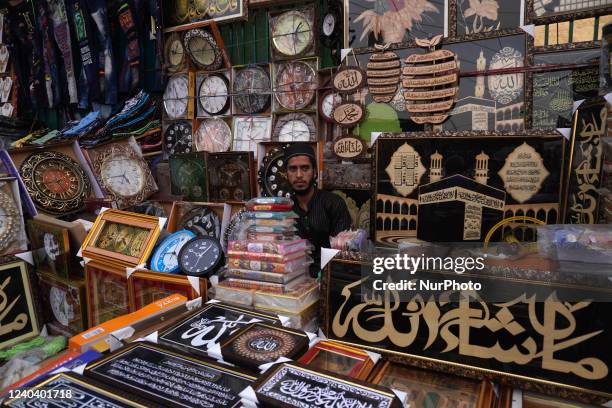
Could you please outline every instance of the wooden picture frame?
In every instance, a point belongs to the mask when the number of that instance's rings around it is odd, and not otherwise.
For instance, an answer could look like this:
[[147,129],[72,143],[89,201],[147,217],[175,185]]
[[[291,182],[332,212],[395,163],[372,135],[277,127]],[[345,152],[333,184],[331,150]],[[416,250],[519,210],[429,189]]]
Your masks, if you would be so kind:
[[88,321],[91,328],[113,318],[129,313],[129,299],[128,280],[125,269],[117,269],[104,264],[93,261],[85,264],[85,274],[87,299]]
[[[586,2],[586,7],[572,9],[571,3],[563,10],[554,10],[551,12],[546,12],[542,3],[535,0],[526,0],[527,8],[527,24],[536,24],[536,25],[553,23],[571,20],[575,20],[599,16],[612,13],[612,3],[605,5]],[[560,0],[553,0],[546,6],[551,7],[559,7]]]
[[64,279],[52,274],[44,273],[39,273],[38,285],[39,293],[43,307],[43,313],[50,333],[55,335],[60,334],[69,338],[89,328],[87,307],[86,284],[85,280]]
[[318,342],[312,347],[297,361],[315,370],[322,370],[347,376],[359,380],[366,380],[374,367],[374,363],[368,354],[363,350],[332,341],[323,340]]
[[[187,14],[185,20],[190,20],[189,22],[172,26],[173,21],[168,21],[169,27],[164,30],[164,34],[177,31],[184,31],[193,28],[205,27],[210,26],[217,23],[244,20],[248,19],[248,0],[234,0],[237,8],[235,11],[231,9],[231,4],[228,2],[228,10],[218,15],[211,14],[209,10],[215,8],[217,4],[210,4],[206,3],[207,9],[204,13],[200,12],[191,2],[182,2],[188,4]],[[168,8],[178,10],[176,2],[181,0],[168,1]]]
[[133,273],[128,280],[128,284],[130,312],[134,312],[151,303],[176,293],[185,296],[190,300],[200,297],[207,300],[207,280],[201,279],[199,285],[199,293],[192,285],[187,276],[140,270]]
[[83,243],[82,250],[83,257],[92,259],[118,266],[135,266],[146,262],[153,248],[160,233],[159,217],[150,216],[111,209],[103,212],[99,215]]
[[4,349],[37,336],[40,332],[40,328],[31,287],[31,283],[28,269],[25,262],[11,257],[7,257],[1,259],[0,270],[0,299],[2,299],[0,314],[0,321],[2,330],[0,330],[0,349]]
[[67,279],[70,275],[69,271],[71,262],[71,256],[68,229],[54,225],[35,219],[27,220],[27,228],[34,262],[38,270],[51,273]]

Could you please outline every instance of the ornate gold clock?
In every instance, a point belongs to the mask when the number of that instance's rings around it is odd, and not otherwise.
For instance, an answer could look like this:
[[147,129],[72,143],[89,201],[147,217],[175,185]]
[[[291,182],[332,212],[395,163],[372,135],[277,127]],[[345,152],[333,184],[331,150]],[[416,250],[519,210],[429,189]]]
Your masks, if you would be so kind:
[[36,206],[44,212],[56,214],[64,214],[80,210],[84,207],[85,200],[89,195],[91,186],[87,176],[79,164],[69,156],[58,152],[47,151],[32,154],[23,161],[20,168],[20,174],[27,190]]
[[5,250],[17,237],[20,228],[21,216],[19,211],[13,198],[6,193],[0,190],[0,251]]

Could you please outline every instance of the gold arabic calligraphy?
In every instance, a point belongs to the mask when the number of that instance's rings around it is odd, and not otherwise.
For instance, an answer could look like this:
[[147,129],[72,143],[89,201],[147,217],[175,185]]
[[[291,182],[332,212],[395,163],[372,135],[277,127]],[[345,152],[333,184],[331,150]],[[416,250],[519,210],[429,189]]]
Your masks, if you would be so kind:
[[[409,347],[415,340],[422,320],[427,327],[428,339],[423,349],[428,349],[439,336],[446,346],[442,353],[457,350],[459,354],[483,359],[494,359],[503,363],[527,364],[539,357],[542,369],[565,373],[572,373],[583,378],[592,380],[601,379],[608,375],[608,367],[604,362],[594,357],[584,358],[576,362],[556,359],[554,354],[576,345],[600,334],[602,330],[570,338],[576,327],[576,319],[573,313],[590,305],[591,301],[572,303],[558,301],[555,291],[544,301],[544,314],[536,313],[536,298],[523,295],[510,302],[489,304],[482,301],[475,292],[464,292],[458,307],[443,313],[440,307],[448,304],[448,297],[442,298],[437,302],[424,300],[419,294],[406,303],[400,303],[398,291],[385,291],[383,295],[364,296],[365,302],[357,304],[348,310],[348,303],[352,298],[351,289],[358,288],[368,277],[344,286],[341,293],[344,300],[334,316],[331,331],[341,340],[351,328],[357,337],[367,343],[376,344],[388,339],[399,348]],[[542,337],[541,350],[533,337],[528,337],[520,344],[506,349],[498,342],[492,347],[484,347],[470,343],[470,330],[487,328],[492,334],[505,330],[515,337],[528,329],[514,318],[510,308],[519,304],[526,304],[532,329]],[[409,325],[403,324],[407,331],[397,330],[398,322],[392,318],[404,304],[401,315],[408,318]],[[366,321],[377,330],[370,330],[361,326],[360,319]],[[491,313],[491,305],[499,309],[495,313]]]
[[7,306],[9,300],[7,295],[4,290],[6,286],[10,283],[12,277],[8,276],[0,286],[0,336],[5,335],[14,331],[23,329],[28,321],[28,315],[25,313],[18,314],[13,322],[9,323],[3,323],[4,318],[7,316],[21,297],[21,295],[18,296]]

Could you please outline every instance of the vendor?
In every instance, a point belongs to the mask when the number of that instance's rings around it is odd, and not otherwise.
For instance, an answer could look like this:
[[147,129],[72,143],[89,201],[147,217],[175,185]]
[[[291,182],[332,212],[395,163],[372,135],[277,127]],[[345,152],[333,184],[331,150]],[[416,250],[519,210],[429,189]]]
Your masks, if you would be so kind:
[[318,174],[316,158],[313,148],[305,143],[295,143],[288,146],[285,151],[285,160],[288,180],[293,192],[293,210],[299,217],[297,221],[298,234],[309,241],[314,247],[313,257],[315,261],[310,270],[313,275],[320,269],[320,252],[322,247],[330,248],[330,237],[335,236],[342,231],[350,229],[352,221],[345,202],[337,195],[328,191],[320,190],[315,186]]

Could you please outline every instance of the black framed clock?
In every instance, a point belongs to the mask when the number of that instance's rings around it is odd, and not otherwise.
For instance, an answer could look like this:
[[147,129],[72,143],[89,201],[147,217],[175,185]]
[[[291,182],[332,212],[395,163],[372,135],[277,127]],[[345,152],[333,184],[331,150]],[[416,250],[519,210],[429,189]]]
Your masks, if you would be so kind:
[[221,222],[214,210],[210,207],[205,205],[197,206],[188,211],[181,219],[179,224],[179,229],[186,229],[193,232],[200,237],[210,237],[220,239],[221,237]]
[[332,49],[336,48],[339,43],[341,37],[343,16],[342,7],[338,1],[330,1],[327,6],[326,10],[320,20],[319,34],[321,43],[327,47]]
[[184,244],[179,253],[178,258],[179,265],[181,270],[184,274],[192,276],[207,277],[213,274],[223,263],[225,258],[223,250],[218,239],[209,237],[196,237]]
[[319,99],[319,113],[324,120],[329,123],[334,123],[333,114],[335,107],[342,103],[342,99],[341,95],[333,90],[327,90]]
[[186,154],[182,154],[170,156],[169,161],[171,188],[172,195],[182,195],[186,200],[193,201],[204,201],[208,200],[207,182],[206,173],[206,154],[202,152],[194,152]]
[[197,28],[187,31],[183,39],[186,50],[193,62],[200,68],[206,71],[212,71],[221,68],[223,62],[222,53],[213,35],[203,29]]
[[254,161],[252,152],[227,152],[219,153],[209,154],[207,158],[207,164],[209,188],[209,199],[212,201],[220,201],[224,202],[229,200],[242,201],[249,200],[254,194],[254,178],[251,176],[254,172]]
[[240,113],[252,114],[264,112],[270,104],[271,98],[271,83],[269,73],[261,67],[257,66],[249,66],[237,71],[234,77],[233,83],[234,105]]
[[69,156],[58,152],[48,151],[30,154],[22,163],[19,171],[25,186],[35,205],[43,211],[55,214],[65,214],[81,210],[84,206],[85,200],[89,195],[91,187],[89,180],[81,166]]
[[287,177],[284,156],[284,150],[286,146],[272,148],[264,157],[258,172],[258,181],[261,191],[264,196],[268,196],[291,197],[291,189]]
[[200,108],[207,114],[212,116],[216,115],[220,115],[226,112],[230,105],[230,99],[229,82],[225,75],[221,74],[213,74],[204,76],[201,81],[198,90],[198,99]]
[[190,122],[182,120],[182,121],[173,122],[167,127],[164,136],[164,145],[166,152],[170,155],[189,153],[193,151],[192,127]]
[[302,113],[291,113],[279,117],[275,125],[273,135],[273,140],[281,142],[313,142],[317,140],[316,127],[314,118],[312,116]]
[[181,37],[178,33],[172,33],[166,38],[164,48],[164,53],[165,61],[167,66],[167,70],[172,73],[180,71],[186,67],[186,55],[183,43]]

